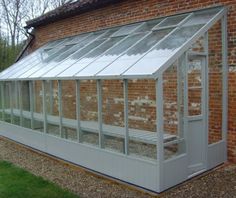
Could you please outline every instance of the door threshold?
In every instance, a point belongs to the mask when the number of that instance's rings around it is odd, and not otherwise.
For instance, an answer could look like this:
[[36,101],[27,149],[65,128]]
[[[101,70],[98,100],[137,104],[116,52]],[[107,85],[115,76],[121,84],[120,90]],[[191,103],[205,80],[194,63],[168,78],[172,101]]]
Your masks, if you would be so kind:
[[196,176],[208,170],[204,168],[205,169],[203,169],[192,174],[188,176],[188,179]]

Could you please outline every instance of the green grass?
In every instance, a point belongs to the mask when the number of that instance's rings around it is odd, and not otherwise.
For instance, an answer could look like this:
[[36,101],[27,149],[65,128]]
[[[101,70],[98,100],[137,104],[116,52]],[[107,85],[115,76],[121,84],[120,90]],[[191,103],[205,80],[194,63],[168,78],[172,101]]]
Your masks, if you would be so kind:
[[4,161],[0,161],[0,198],[77,198],[79,197],[73,194],[68,191],[62,189],[58,186],[43,179],[43,178],[35,176],[28,172],[9,163]]

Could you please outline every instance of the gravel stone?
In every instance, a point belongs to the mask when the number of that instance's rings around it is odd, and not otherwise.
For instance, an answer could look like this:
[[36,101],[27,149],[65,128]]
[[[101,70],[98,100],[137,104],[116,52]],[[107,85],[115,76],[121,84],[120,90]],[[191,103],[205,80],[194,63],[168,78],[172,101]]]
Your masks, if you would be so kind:
[[11,162],[16,165],[27,170],[35,175],[40,176],[59,185],[60,186],[73,192],[83,198],[91,197],[102,198],[108,198],[112,197],[116,198],[144,198],[155,197],[174,198],[172,197],[185,198],[206,198],[216,198],[220,197],[227,198],[236,198],[236,164],[226,164],[192,179],[177,186],[158,195],[150,194],[137,190],[134,188],[102,177],[94,174],[74,165],[68,163],[48,156],[42,153],[29,149],[26,147],[4,138],[0,136],[0,160],[5,160]]

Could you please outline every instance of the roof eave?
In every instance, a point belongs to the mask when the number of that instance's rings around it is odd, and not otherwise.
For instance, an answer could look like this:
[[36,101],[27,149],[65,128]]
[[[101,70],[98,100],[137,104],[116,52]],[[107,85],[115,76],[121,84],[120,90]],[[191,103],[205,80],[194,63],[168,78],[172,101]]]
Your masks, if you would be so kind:
[[115,3],[118,3],[125,0],[96,0],[92,1],[87,1],[86,3],[80,4],[82,5],[76,5],[76,3],[78,4],[78,2],[72,4],[71,6],[68,6],[68,8],[63,9],[63,6],[51,11],[50,11],[47,13],[34,19],[27,21],[26,24],[25,28],[28,29],[33,27],[33,28],[51,23],[67,18],[82,14],[88,12],[107,6],[111,5]]

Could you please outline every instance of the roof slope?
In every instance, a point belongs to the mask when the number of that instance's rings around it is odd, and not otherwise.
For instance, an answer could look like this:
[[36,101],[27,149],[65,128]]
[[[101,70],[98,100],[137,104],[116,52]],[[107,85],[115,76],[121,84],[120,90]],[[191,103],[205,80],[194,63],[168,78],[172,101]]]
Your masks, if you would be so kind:
[[70,3],[68,3],[53,10],[48,12],[43,15],[28,21],[25,23],[27,24],[25,28],[36,27],[42,25],[43,25],[56,21],[73,16],[81,14],[87,12],[103,7],[116,3],[123,1],[124,0],[78,0],[78,1]]
[[219,20],[226,14],[227,10],[222,7],[212,8],[178,15],[121,26],[95,32],[87,33],[50,42],[19,61],[0,73],[0,81],[23,80],[55,80],[78,79],[140,79],[149,78],[156,79],[182,55],[202,36]]

